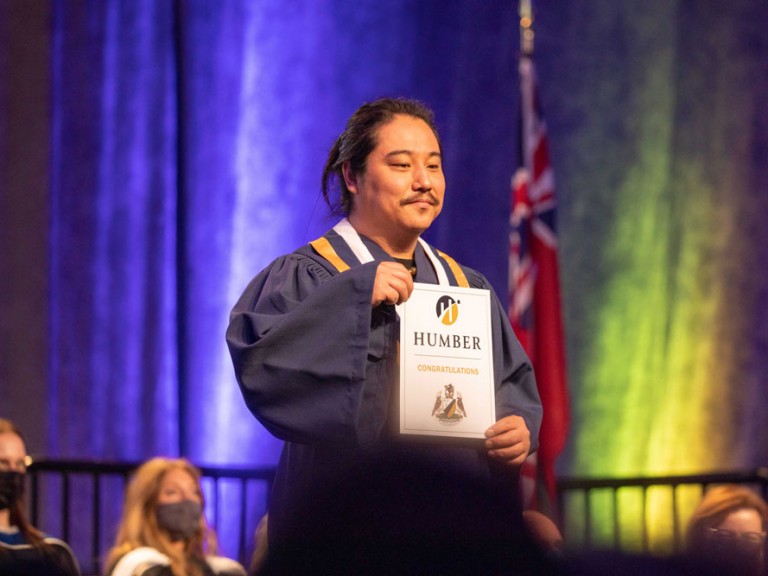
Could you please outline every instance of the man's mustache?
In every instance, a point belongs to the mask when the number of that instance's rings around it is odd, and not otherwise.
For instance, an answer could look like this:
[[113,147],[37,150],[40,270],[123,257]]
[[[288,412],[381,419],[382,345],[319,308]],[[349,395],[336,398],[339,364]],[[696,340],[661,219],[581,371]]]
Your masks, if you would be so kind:
[[432,193],[426,192],[422,192],[402,200],[399,205],[406,205],[411,203],[418,202],[428,201],[431,205],[436,206],[440,204],[440,201]]

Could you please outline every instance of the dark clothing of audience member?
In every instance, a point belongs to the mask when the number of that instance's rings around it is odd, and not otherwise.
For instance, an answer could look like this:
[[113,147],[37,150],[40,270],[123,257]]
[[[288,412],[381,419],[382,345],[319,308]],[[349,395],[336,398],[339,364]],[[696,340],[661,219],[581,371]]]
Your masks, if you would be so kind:
[[39,545],[30,544],[20,537],[18,532],[10,534],[4,531],[0,531],[0,575],[5,576],[73,576],[81,574],[72,551],[65,542],[51,537],[44,537]]

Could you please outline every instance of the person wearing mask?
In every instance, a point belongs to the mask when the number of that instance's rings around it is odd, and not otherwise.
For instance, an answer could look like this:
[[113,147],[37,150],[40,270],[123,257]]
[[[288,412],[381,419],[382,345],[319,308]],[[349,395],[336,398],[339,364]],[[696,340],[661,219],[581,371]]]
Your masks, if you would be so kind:
[[25,475],[30,461],[22,434],[10,420],[0,418],[0,573],[4,576],[78,576],[80,572],[78,564],[70,547],[61,540],[48,536],[30,524],[25,511],[24,496]]
[[216,556],[217,546],[215,533],[209,528],[203,514],[204,504],[198,469],[185,459],[172,459],[156,457],[146,462],[138,468],[127,487],[123,513],[115,543],[109,552],[106,562],[108,576],[238,576],[246,574],[244,568],[232,559]]

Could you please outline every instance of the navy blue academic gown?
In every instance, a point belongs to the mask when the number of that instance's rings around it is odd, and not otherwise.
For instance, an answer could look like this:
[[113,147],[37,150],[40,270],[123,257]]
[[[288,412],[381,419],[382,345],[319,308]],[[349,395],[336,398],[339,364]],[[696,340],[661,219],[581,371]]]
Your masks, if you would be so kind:
[[[281,537],[283,515],[298,505],[307,491],[330,476],[358,465],[363,458],[379,450],[399,449],[470,475],[492,477],[491,467],[479,442],[472,446],[420,444],[398,440],[396,431],[398,372],[397,362],[398,318],[393,306],[383,305],[372,309],[370,301],[378,262],[393,259],[371,240],[363,238],[375,261],[361,265],[338,233],[332,230],[325,235],[340,257],[352,268],[341,273],[309,245],[275,260],[251,281],[232,311],[226,337],[239,385],[248,408],[271,433],[285,442],[270,502],[270,542]],[[506,313],[484,276],[472,269],[461,267],[471,287],[491,290],[493,351],[497,419],[514,413],[523,417],[530,431],[532,450],[537,446],[542,410],[531,365],[508,322]],[[438,284],[437,276],[421,245],[415,251],[416,282]],[[456,283],[449,266],[443,263],[450,281]]]

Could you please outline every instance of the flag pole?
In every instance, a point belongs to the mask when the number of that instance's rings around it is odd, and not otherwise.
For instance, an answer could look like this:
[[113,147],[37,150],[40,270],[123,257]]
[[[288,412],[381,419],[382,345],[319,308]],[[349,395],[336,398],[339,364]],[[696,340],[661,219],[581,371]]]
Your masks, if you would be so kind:
[[555,228],[556,202],[546,127],[539,104],[533,64],[534,40],[532,0],[519,0],[520,32],[520,101],[521,107],[520,166],[513,181],[512,213],[510,219],[514,229],[510,235],[511,323],[533,366],[544,413],[539,436],[538,450],[527,458],[521,469],[521,485],[524,507],[537,509],[547,514],[557,522],[560,514],[555,463],[566,442],[570,417],[557,257],[557,237]]
[[532,0],[520,0],[519,5],[520,27],[520,37],[521,55],[525,57],[532,57],[534,48],[533,12],[532,7]]

